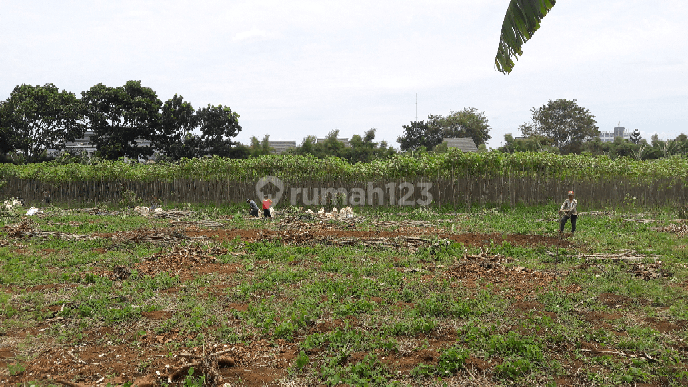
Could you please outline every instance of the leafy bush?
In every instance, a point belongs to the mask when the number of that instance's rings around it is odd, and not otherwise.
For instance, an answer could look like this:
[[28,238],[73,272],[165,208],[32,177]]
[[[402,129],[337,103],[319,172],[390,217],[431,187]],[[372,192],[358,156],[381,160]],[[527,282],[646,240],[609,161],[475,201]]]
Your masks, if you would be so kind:
[[373,181],[384,175],[388,179],[436,177],[441,178],[452,178],[465,176],[486,177],[511,176],[536,176],[544,178],[598,180],[622,178],[644,182],[653,182],[664,178],[679,182],[688,178],[688,158],[672,157],[645,161],[626,158],[612,159],[606,156],[574,155],[559,155],[543,152],[520,152],[509,154],[497,152],[474,153],[451,150],[446,153],[424,153],[413,156],[398,154],[386,159],[379,159],[366,163],[351,164],[342,158],[332,157],[320,159],[310,155],[269,155],[247,159],[230,159],[218,157],[191,159],[183,159],[174,163],[141,164],[118,161],[96,160],[91,165],[77,164],[66,164],[55,161],[23,165],[0,164],[0,179],[17,178],[53,182],[76,181],[109,181],[124,180],[147,181],[168,181],[176,179],[225,180],[256,180],[264,176],[277,176],[286,181],[329,180],[336,175],[339,181]]
[[450,374],[454,374],[459,370],[464,368],[469,354],[467,350],[457,347],[452,347],[443,351],[438,361],[437,370],[437,374],[441,376]]

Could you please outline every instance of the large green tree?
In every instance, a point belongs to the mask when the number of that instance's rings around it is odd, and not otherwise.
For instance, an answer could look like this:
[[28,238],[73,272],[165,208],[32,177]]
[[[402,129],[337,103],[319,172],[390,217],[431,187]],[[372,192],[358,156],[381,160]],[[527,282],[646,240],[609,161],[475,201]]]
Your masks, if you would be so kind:
[[177,160],[183,157],[190,158],[198,156],[198,139],[192,132],[196,125],[196,119],[194,107],[182,97],[175,94],[173,98],[169,99],[162,105],[159,131],[154,136],[153,146],[166,157],[172,160]]
[[84,134],[83,115],[83,106],[73,93],[58,89],[55,85],[49,83],[42,86],[22,85],[15,87],[9,98],[0,105],[0,149],[4,152],[15,150],[23,155],[26,161],[35,161],[42,157],[48,149],[62,149],[65,141],[72,141]]
[[309,135],[304,138],[299,146],[292,150],[288,150],[288,152],[298,155],[306,155],[310,154],[312,155],[316,155],[317,136]]
[[302,144],[289,152],[294,154],[303,155],[309,154],[318,158],[337,157],[345,159],[351,163],[364,162],[368,162],[375,159],[388,157],[395,153],[394,148],[388,146],[385,141],[378,142],[374,142],[376,130],[374,127],[364,132],[362,136],[357,134],[353,135],[348,142],[348,147],[339,137],[340,130],[331,130],[322,142],[314,136],[305,137]]
[[90,140],[96,145],[98,156],[109,159],[116,159],[124,156],[137,159],[142,156],[149,156],[153,154],[153,147],[139,146],[139,140],[155,141],[155,136],[160,124],[160,110],[162,103],[155,92],[150,88],[142,86],[140,81],[129,81],[122,87],[109,87],[99,83],[82,93],[82,101],[86,107],[86,116],[91,129],[94,133]]
[[497,54],[495,58],[495,65],[500,72],[506,73],[510,73],[515,65],[514,60],[523,54],[522,47],[524,43],[528,41],[539,28],[541,20],[545,17],[555,4],[557,0],[511,0],[508,7],[502,26]]
[[230,139],[237,135],[242,129],[238,122],[239,114],[232,111],[229,107],[220,105],[216,106],[210,105],[196,111],[196,128],[201,131],[200,140],[201,155],[216,155],[224,157],[230,157],[233,153],[233,146],[235,143]]
[[630,141],[635,144],[639,144],[642,139],[640,132],[638,129],[635,129],[633,133],[630,136]]
[[555,147],[559,148],[561,153],[578,153],[583,142],[599,135],[599,131],[594,116],[585,108],[578,105],[575,100],[558,99],[550,101],[541,107],[531,109],[532,115],[532,121],[521,125],[520,129],[524,136],[528,137],[535,136],[542,136],[550,139]]
[[268,155],[272,154],[275,150],[274,148],[270,147],[269,140],[270,135],[264,135],[263,139],[261,140],[254,136],[250,138],[251,143],[250,148],[250,155],[253,157],[258,157],[264,155]]
[[432,122],[434,116],[430,116],[428,121],[413,121],[408,125],[403,125],[404,133],[403,135],[398,137],[397,141],[400,145],[401,150],[405,151],[412,150],[416,150],[422,147],[427,150],[431,150],[436,146],[442,143],[443,139],[443,135],[441,127],[438,125],[433,125]]
[[559,149],[552,146],[552,140],[545,137],[535,135],[527,138],[521,138],[515,139],[511,134],[507,134],[504,136],[505,144],[497,150],[505,153],[526,152],[542,152],[559,153]]
[[457,112],[452,111],[448,116],[429,116],[428,121],[430,126],[438,126],[442,134],[443,138],[456,138],[469,137],[473,139],[476,145],[483,144],[492,137],[489,135],[490,127],[484,112],[479,112],[477,108],[469,107]]
[[372,128],[364,132],[363,136],[357,134],[352,136],[350,142],[350,148],[345,149],[344,156],[350,163],[363,162],[369,162],[375,159],[383,159],[389,157],[395,153],[394,148],[388,146],[385,141],[375,142],[376,128]]
[[8,120],[8,117],[5,117],[3,107],[6,102],[4,101],[0,101],[0,154],[4,155],[12,149],[11,141],[10,137],[11,135],[11,131]]

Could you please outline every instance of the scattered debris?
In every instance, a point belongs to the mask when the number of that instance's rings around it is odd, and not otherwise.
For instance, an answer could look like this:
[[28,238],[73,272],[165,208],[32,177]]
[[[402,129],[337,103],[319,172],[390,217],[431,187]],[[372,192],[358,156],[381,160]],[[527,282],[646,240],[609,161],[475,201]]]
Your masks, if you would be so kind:
[[[607,253],[585,254],[581,254],[577,256],[586,260],[613,260],[633,261],[652,260],[657,260],[662,258],[656,255],[651,256],[639,254],[637,252],[630,250],[623,250],[618,253]],[[554,253],[548,252],[549,255],[554,256]]]
[[133,209],[133,211],[145,217],[150,217],[162,219],[171,218],[176,219],[187,218],[191,217],[195,215],[195,211],[179,210],[170,210],[166,211],[159,207],[144,207],[138,206]]
[[143,216],[147,216],[149,215],[151,211],[149,207],[144,207],[138,206],[134,208],[134,211],[138,213]]
[[218,386],[224,380],[219,370],[220,367],[232,367],[235,363],[234,359],[223,355],[232,351],[231,349],[200,355],[194,355],[189,353],[183,352],[177,356],[196,360],[185,364],[172,370],[168,375],[168,383],[178,382],[180,379],[188,374],[189,369],[193,368],[194,372],[198,372],[205,376],[204,386]]
[[12,197],[12,198],[9,199],[4,201],[3,204],[2,209],[8,211],[10,211],[17,207],[22,207],[24,204],[23,200]]
[[662,261],[658,261],[657,263],[647,264],[635,263],[629,271],[637,277],[641,277],[645,280],[648,281],[652,279],[656,279],[669,277],[673,277],[673,273],[667,272],[663,270],[662,265]]
[[166,244],[176,244],[183,240],[203,240],[208,239],[203,236],[191,237],[187,236],[183,231],[176,229],[139,229],[134,231],[110,234],[100,234],[100,236],[110,238],[115,242],[126,243],[143,243]]
[[7,225],[2,228],[6,231],[9,237],[17,238],[21,238],[29,236],[32,236],[33,232],[36,227],[36,223],[32,220],[27,218],[23,218],[19,223],[12,225]]
[[347,219],[354,218],[355,216],[352,208],[347,206],[347,207],[341,209],[333,208],[331,212],[326,212],[324,208],[321,208],[318,212],[314,212],[310,209],[304,210],[304,214],[313,216],[322,219]]
[[125,213],[121,211],[112,211],[105,209],[97,208],[92,208],[70,209],[65,210],[61,210],[68,214],[71,213],[86,213],[90,215],[109,216],[119,216]]
[[131,270],[123,266],[115,266],[113,269],[113,275],[114,279],[120,280],[124,280],[128,279],[131,275]]
[[222,227],[225,225],[222,223],[217,221],[207,220],[191,221],[171,220],[170,225],[177,227],[187,226],[186,227],[192,226],[200,227],[213,228]]
[[28,216],[32,216],[42,212],[41,210],[35,207],[30,207],[26,214]]
[[587,212],[578,212],[579,217],[580,216],[582,215],[599,216],[611,216],[615,214],[615,211],[589,211]]
[[[504,297],[520,300],[526,299],[538,289],[548,286],[558,277],[555,273],[534,270],[519,266],[515,267],[508,267],[504,265],[514,260],[500,255],[490,255],[484,251],[478,255],[471,255],[465,254],[463,258],[447,269],[447,275],[456,280],[469,283],[475,283],[479,281],[502,285],[494,287],[494,291],[502,292]],[[564,291],[575,291],[575,289],[571,290]]]
[[666,232],[675,233],[677,236],[682,238],[688,236],[688,223],[681,222],[677,224],[672,224],[668,226],[664,227],[660,227],[652,228],[652,230],[660,232]]
[[659,220],[651,219],[623,219],[623,221],[628,222],[633,222],[642,224],[646,224],[656,222]]
[[372,221],[371,223],[376,227],[390,228],[399,227],[420,227],[433,228],[437,226],[431,222],[427,221],[416,220],[392,221],[386,220],[388,221]]
[[14,225],[7,225],[2,228],[7,232],[8,236],[16,238],[30,238],[32,237],[48,239],[46,238],[52,238],[75,241],[79,240],[81,241],[98,239],[98,236],[77,234],[58,232],[50,232],[38,230],[36,223],[32,220],[28,218],[23,218],[20,222]]
[[[164,218],[172,218],[176,219],[187,218],[195,216],[197,214],[193,211],[181,210],[171,210],[165,211],[160,208],[160,211],[154,211],[151,215],[151,217],[163,219]],[[158,208],[155,209],[158,210]]]

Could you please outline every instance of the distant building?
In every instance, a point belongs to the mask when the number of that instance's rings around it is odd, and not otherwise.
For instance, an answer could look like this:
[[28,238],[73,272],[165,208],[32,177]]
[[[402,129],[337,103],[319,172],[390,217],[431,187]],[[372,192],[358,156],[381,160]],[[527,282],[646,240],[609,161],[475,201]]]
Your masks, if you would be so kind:
[[624,127],[614,127],[614,130],[611,132],[600,132],[599,136],[602,142],[613,142],[616,137],[620,137],[624,139],[630,140],[631,132],[627,132]]
[[279,154],[281,154],[290,149],[295,149],[296,147],[296,141],[268,141],[269,146],[274,149],[274,153]]
[[462,138],[444,138],[443,141],[447,143],[447,148],[456,148],[460,149],[464,152],[478,152],[478,149],[473,139],[469,137]]
[[97,149],[95,145],[91,143],[90,138],[94,135],[94,131],[88,130],[84,133],[84,137],[77,139],[74,141],[66,141],[63,151],[67,153],[78,155],[85,154],[89,157],[93,156]]
[[[64,148],[61,152],[55,152],[55,157],[61,153],[69,153],[75,155],[86,155],[91,158],[97,150],[96,146],[91,142],[91,138],[94,134],[92,130],[87,130],[82,138],[76,139],[73,141],[66,141]],[[152,141],[143,139],[136,139],[135,141],[137,147],[152,147]],[[150,160],[155,158],[157,152],[154,151],[154,154],[148,157],[142,156],[141,160]]]
[[[349,139],[347,138],[338,138],[337,140],[343,143],[346,148],[350,147]],[[325,138],[318,138],[317,141],[317,143],[323,143],[328,140]]]
[[524,140],[528,138],[524,136],[513,136],[512,133],[506,133],[506,135],[510,135],[515,140]]

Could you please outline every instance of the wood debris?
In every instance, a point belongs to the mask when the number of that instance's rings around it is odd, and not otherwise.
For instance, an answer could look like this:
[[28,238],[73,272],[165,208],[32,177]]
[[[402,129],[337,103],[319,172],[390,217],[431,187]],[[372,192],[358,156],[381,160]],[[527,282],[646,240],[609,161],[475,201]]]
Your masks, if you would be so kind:
[[198,227],[215,228],[222,227],[225,225],[222,223],[217,221],[209,220],[190,221],[172,220],[169,224],[176,227]]
[[[657,260],[662,258],[656,255],[651,256],[639,254],[631,250],[623,250],[618,253],[607,253],[585,254],[581,254],[577,256],[586,260],[586,262],[590,260],[597,260],[626,261],[630,261]],[[554,253],[550,253],[550,255],[554,255]]]
[[677,236],[682,238],[688,236],[688,223],[681,222],[677,224],[672,224],[668,226],[664,227],[660,227],[652,228],[652,230],[660,232],[664,232],[675,233]]
[[656,279],[668,277],[672,277],[674,273],[668,272],[663,270],[661,260],[656,263],[648,264],[639,263],[635,263],[629,271],[637,277],[641,277],[647,281],[652,279]]
[[234,366],[235,362],[232,358],[224,355],[232,351],[230,349],[216,352],[199,355],[195,355],[188,353],[182,353],[178,355],[185,358],[194,359],[196,360],[175,368],[168,373],[167,383],[174,383],[179,381],[188,374],[189,369],[193,368],[195,373],[197,372],[205,376],[204,386],[210,386],[214,387],[222,384],[223,378],[219,370],[220,367],[229,367]]
[[194,237],[190,237],[186,235],[181,231],[177,229],[139,229],[134,231],[113,234],[109,237],[115,242],[134,243],[144,243],[167,244],[177,244],[184,240],[204,240],[208,238],[202,236]]

